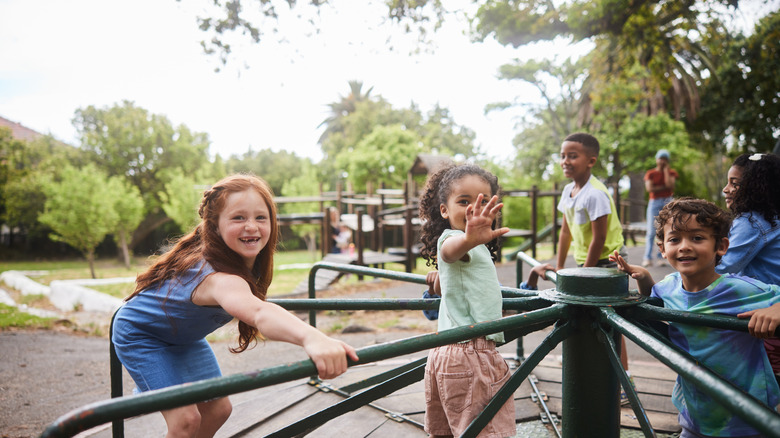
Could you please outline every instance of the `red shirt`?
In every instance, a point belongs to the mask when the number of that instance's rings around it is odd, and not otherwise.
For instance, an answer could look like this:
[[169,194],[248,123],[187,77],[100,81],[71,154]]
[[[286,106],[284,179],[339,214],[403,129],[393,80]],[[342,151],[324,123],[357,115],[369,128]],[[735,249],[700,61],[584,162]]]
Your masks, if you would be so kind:
[[[651,181],[653,186],[657,186],[664,185],[664,173],[654,168],[647,171],[644,177],[644,181]],[[649,199],[656,199],[670,197],[674,194],[672,189],[663,190],[654,192],[649,192]],[[672,169],[669,169],[669,175],[677,179],[678,175],[676,171]]]

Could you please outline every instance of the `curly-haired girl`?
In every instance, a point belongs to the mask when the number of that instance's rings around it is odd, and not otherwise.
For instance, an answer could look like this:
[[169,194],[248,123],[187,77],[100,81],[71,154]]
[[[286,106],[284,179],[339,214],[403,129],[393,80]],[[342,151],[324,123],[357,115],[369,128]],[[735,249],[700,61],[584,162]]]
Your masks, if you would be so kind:
[[[743,154],[736,158],[729,170],[727,183],[723,190],[727,206],[735,216],[729,234],[729,247],[716,269],[718,273],[736,273],[757,279],[767,284],[780,284],[780,188],[777,184],[780,180],[780,157],[773,154]],[[780,383],[780,339],[765,339],[765,346],[776,377]]]
[[[119,358],[135,382],[138,391],[146,391],[221,376],[221,372],[215,356],[205,337],[234,318],[239,320],[238,348],[232,352],[243,352],[254,342],[259,331],[266,338],[300,345],[313,360],[321,378],[332,378],[347,370],[347,357],[357,361],[355,350],[342,342],[328,337],[277,305],[264,301],[272,278],[274,253],[278,238],[276,210],[270,188],[262,179],[248,175],[234,175],[222,179],[204,193],[199,210],[201,221],[192,232],[184,236],[146,271],[138,276],[135,291],[118,311],[113,321],[112,340]],[[231,414],[232,406],[226,396],[209,401],[162,411],[168,430],[168,436],[213,436]]]
[[[424,223],[421,231],[422,253],[428,265],[432,264],[439,269],[438,280],[442,294],[437,329],[442,330],[502,318],[502,297],[494,263],[498,237],[508,232],[509,228],[493,229],[496,218],[503,205],[498,200],[499,185],[495,176],[475,165],[458,165],[441,169],[429,178],[420,201],[420,216]],[[432,436],[460,436],[494,394],[510,377],[508,366],[496,348],[496,342],[504,342],[503,332],[499,332],[464,342],[435,348],[429,353],[425,377],[426,401],[425,430]],[[514,401],[509,399],[483,430],[480,436],[502,437],[515,435]]]

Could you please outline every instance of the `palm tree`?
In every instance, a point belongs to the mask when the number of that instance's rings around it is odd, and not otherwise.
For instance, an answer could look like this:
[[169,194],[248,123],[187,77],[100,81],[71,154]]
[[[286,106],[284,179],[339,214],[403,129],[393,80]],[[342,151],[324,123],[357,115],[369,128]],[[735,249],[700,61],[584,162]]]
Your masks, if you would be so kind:
[[352,113],[355,112],[358,102],[366,101],[370,99],[370,94],[374,87],[369,88],[365,93],[361,92],[363,85],[362,81],[350,80],[348,82],[350,89],[350,93],[346,96],[342,96],[339,101],[328,104],[331,114],[318,127],[324,126],[326,127],[318,141],[322,145],[328,136],[343,131],[343,118]]

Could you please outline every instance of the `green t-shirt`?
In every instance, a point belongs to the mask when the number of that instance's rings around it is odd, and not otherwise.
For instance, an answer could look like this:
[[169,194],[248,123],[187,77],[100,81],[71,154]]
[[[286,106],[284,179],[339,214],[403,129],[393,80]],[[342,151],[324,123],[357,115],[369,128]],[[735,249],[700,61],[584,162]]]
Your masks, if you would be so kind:
[[[469,261],[458,260],[453,263],[446,263],[439,258],[438,265],[442,293],[442,297],[439,310],[438,327],[439,331],[467,325],[502,318],[502,300],[501,289],[497,276],[496,269],[486,245],[479,245],[468,252]],[[443,242],[450,237],[465,233],[463,231],[447,229],[441,235],[437,243],[439,255]],[[503,331],[486,336],[487,340],[492,340],[498,343],[504,342]]]

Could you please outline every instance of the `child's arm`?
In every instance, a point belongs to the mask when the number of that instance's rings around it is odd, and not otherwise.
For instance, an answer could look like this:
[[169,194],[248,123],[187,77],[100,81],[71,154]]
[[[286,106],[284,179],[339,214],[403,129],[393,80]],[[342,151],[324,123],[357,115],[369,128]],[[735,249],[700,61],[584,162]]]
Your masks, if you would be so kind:
[[769,307],[762,309],[757,309],[736,315],[740,318],[750,318],[748,328],[751,335],[760,338],[766,338],[775,337],[775,332],[780,325],[780,302]]
[[226,311],[240,320],[257,328],[262,335],[270,339],[286,342],[301,346],[313,361],[317,368],[319,376],[324,379],[334,378],[347,370],[347,356],[354,361],[359,360],[354,348],[341,341],[329,337],[278,305],[261,300],[252,294],[248,284],[238,276],[222,273],[216,273],[209,276],[201,283],[193,294],[192,301],[198,305],[219,305]]
[[608,219],[609,215],[605,215],[591,221],[592,238],[588,248],[588,251],[586,259],[583,265],[585,267],[593,267],[597,265],[604,247],[606,241],[608,225]]
[[525,289],[536,290],[538,289],[538,280],[540,277],[544,278],[545,272],[549,270],[556,270],[551,264],[540,264],[535,266],[534,266],[529,274],[528,280],[522,284],[521,283],[521,288]]
[[441,288],[438,273],[438,271],[431,271],[426,274],[426,283],[428,287],[429,294],[439,296],[441,296]]
[[452,263],[465,257],[469,250],[481,244],[485,244],[496,238],[508,232],[510,228],[504,227],[497,230],[492,230],[492,223],[503,206],[503,204],[498,202],[498,197],[494,195],[485,206],[482,206],[483,195],[479,194],[474,204],[469,204],[466,210],[466,221],[465,234],[446,239],[442,245],[440,253],[441,259],[447,263]]
[[637,281],[640,294],[646,296],[650,296],[652,288],[655,283],[649,271],[641,266],[629,265],[623,257],[619,255],[618,251],[614,251],[614,253],[609,255],[609,260],[618,263],[618,269],[625,272]]
[[558,253],[556,271],[564,268],[566,259],[571,243],[572,238],[570,230],[565,216],[563,216],[563,222],[559,237]]

